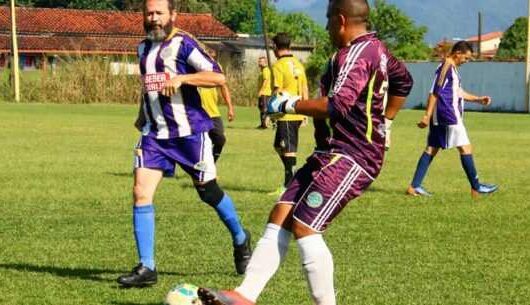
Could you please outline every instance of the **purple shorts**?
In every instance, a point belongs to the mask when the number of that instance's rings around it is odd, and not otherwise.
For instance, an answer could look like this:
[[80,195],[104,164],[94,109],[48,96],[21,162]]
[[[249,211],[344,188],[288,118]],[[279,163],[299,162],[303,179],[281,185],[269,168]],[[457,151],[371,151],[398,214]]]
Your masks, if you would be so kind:
[[277,203],[290,204],[294,204],[293,218],[306,225],[317,232],[323,232],[331,222],[347,204],[351,200],[361,195],[364,190],[371,184],[374,179],[350,157],[342,154],[320,152],[316,152],[308,158],[306,164],[298,171],[285,192]]
[[212,150],[212,144],[207,132],[184,137],[167,139],[157,139],[145,136],[141,137],[135,149],[135,161],[134,168],[142,168],[157,169],[163,171],[165,177],[170,177],[174,175],[176,163],[195,180],[201,182],[206,182],[216,178],[216,167],[214,161]]

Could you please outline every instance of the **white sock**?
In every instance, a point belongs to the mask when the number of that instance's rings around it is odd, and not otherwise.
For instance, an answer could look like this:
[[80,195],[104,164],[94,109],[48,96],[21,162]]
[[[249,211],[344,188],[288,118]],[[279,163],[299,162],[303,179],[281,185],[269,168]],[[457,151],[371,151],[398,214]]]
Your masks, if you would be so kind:
[[302,265],[308,282],[311,295],[316,305],[336,305],[333,276],[333,272],[334,272],[332,255],[321,234],[315,234],[297,240],[298,248],[299,248]]
[[240,286],[234,289],[248,299],[255,302],[267,283],[277,270],[287,253],[289,243],[292,233],[275,224],[269,223],[266,227],[264,234],[258,242],[254,250],[251,258],[246,270],[244,279]]

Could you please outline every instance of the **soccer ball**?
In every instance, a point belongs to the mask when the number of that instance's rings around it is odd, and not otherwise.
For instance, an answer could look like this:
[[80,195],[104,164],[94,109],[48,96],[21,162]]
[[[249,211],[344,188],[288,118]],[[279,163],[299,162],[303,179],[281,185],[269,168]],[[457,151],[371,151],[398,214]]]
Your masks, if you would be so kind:
[[192,284],[185,283],[183,284],[179,284],[170,290],[166,296],[164,304],[167,305],[202,305],[202,303],[198,297],[197,290],[198,292],[198,287]]

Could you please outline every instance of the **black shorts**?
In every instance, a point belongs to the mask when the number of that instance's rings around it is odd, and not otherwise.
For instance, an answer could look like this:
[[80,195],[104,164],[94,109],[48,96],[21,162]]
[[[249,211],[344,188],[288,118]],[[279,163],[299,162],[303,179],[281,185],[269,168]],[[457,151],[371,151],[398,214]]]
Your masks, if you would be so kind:
[[224,144],[226,140],[224,133],[224,128],[223,121],[221,117],[213,117],[215,118],[211,118],[213,123],[213,127],[208,133],[212,141],[213,145],[224,145]]
[[261,113],[262,112],[266,112],[267,108],[267,101],[269,100],[270,96],[262,95],[258,97],[258,107]]
[[277,125],[275,138],[274,143],[274,147],[284,153],[288,153],[297,152],[299,133],[299,129],[301,125],[302,121],[277,121]]

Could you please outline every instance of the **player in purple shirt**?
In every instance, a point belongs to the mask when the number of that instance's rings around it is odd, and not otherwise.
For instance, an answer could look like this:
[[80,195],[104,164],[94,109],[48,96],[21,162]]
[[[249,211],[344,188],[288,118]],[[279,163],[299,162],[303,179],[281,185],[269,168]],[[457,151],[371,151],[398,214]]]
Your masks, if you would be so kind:
[[225,78],[216,62],[208,56],[199,42],[189,34],[173,27],[176,16],[173,0],[145,0],[144,5],[144,26],[148,37],[138,46],[138,52],[143,88],[143,100],[141,104],[140,115],[135,125],[143,132],[135,151],[133,226],[140,263],[129,273],[120,276],[116,281],[123,286],[135,287],[151,285],[157,282],[157,272],[155,267],[154,250],[155,227],[153,198],[157,187],[164,176],[172,177],[177,164],[190,175],[201,200],[214,208],[220,218],[231,234],[234,248],[233,254],[237,273],[243,274],[250,258],[250,233],[242,228],[231,198],[216,183],[216,169],[212,152],[212,143],[207,133],[212,127],[212,121],[202,107],[197,87],[213,87],[225,85]]
[[[359,196],[370,185],[380,172],[385,151],[385,118],[393,119],[403,104],[412,87],[412,79],[405,66],[394,58],[375,34],[367,31],[369,6],[366,0],[331,0],[327,12],[328,22],[327,27],[332,41],[340,50],[331,58],[327,71],[322,79],[323,96],[317,99],[301,101],[299,96],[273,95],[268,104],[269,115],[292,113],[308,115],[316,119],[316,131],[317,149],[295,176],[271,212],[268,224],[253,253],[243,282],[234,290],[216,292],[206,288],[199,289],[199,295],[204,305],[243,305],[255,304],[259,295],[286,256],[290,239],[293,234],[300,253],[303,270],[308,281],[313,303],[319,305],[336,305],[333,277],[333,259],[322,235],[330,223],[351,200]],[[388,102],[385,110],[384,99],[388,93]],[[329,119],[329,128],[326,123],[323,119]]]
[[428,100],[426,113],[418,124],[421,129],[429,126],[428,144],[419,161],[413,179],[406,192],[410,196],[432,196],[429,192],[421,185],[430,164],[440,149],[449,149],[455,147],[459,150],[462,165],[471,186],[471,194],[473,198],[483,194],[494,193],[497,189],[496,185],[480,183],[474,163],[472,153],[472,148],[463,121],[465,100],[479,103],[488,106],[492,99],[488,96],[476,96],[463,90],[457,67],[468,62],[472,55],[472,47],[467,41],[459,41],[453,47],[449,56],[440,64],[435,73],[435,79]]

